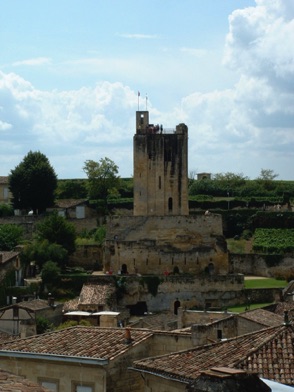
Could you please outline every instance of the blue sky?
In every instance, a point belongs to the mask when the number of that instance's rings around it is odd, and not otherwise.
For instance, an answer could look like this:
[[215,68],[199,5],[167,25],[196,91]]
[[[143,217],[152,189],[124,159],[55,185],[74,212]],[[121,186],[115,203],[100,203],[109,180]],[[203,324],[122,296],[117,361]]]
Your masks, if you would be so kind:
[[84,178],[83,165],[86,160],[108,157],[116,162],[122,177],[132,176],[132,141],[135,130],[135,112],[138,108],[138,91],[140,91],[140,109],[148,108],[151,122],[171,128],[184,121],[189,127],[189,171],[218,173],[233,172],[256,178],[262,169],[271,169],[279,174],[279,179],[294,180],[292,165],[294,156],[294,4],[293,0],[152,0],[148,1],[120,0],[49,0],[16,0],[1,3],[0,26],[0,175],[6,175],[21,161],[28,151],[40,151],[48,157],[59,178]]

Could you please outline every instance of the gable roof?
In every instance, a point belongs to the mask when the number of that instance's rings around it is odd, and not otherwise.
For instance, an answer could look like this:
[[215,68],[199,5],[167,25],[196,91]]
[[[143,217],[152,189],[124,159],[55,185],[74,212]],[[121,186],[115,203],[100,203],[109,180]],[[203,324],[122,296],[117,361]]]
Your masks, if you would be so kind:
[[35,311],[45,309],[49,307],[48,300],[38,299],[32,299],[34,300],[26,301],[22,301],[17,303],[16,305],[20,308],[26,309],[28,310]]
[[294,301],[289,301],[291,302],[279,302],[269,307],[270,310],[276,314],[282,315],[286,312],[284,311],[288,311],[288,314],[291,319],[294,320]]
[[294,385],[294,347],[293,343],[294,339],[294,327],[290,325],[281,325],[264,329],[258,331],[221,342],[208,345],[200,346],[196,348],[158,357],[149,358],[134,362],[134,369],[137,370],[151,372],[156,375],[184,382],[190,382],[196,379],[200,375],[202,371],[218,366],[224,366],[257,373],[261,377],[289,385]]
[[55,207],[60,208],[69,209],[67,208],[72,208],[78,206],[82,204],[86,204],[87,203],[87,199],[59,199],[55,201]]
[[65,360],[72,357],[82,359],[93,359],[101,361],[110,361],[152,336],[152,332],[143,330],[131,330],[131,343],[126,338],[126,330],[121,328],[104,328],[94,327],[77,326],[25,338],[3,344],[0,350],[0,357],[8,355],[12,356],[22,354],[23,358],[27,355],[29,357],[36,354],[40,357],[44,356],[53,358],[56,357],[61,357]]
[[270,311],[259,308],[260,309],[256,309],[244,312],[237,315],[236,317],[246,319],[257,323],[265,327],[281,325],[283,323],[283,319],[282,315],[277,314],[270,312]]
[[177,316],[172,313],[169,311],[165,311],[157,314],[149,314],[142,316],[135,321],[134,321],[129,324],[130,326],[155,330],[174,330],[173,325],[177,325]]
[[107,304],[108,300],[115,295],[115,285],[109,282],[105,283],[97,283],[93,284],[85,283],[83,286],[79,297],[72,300],[68,301],[64,304],[64,311],[71,311],[78,310],[80,305],[103,305]]
[[10,260],[11,260],[18,256],[19,254],[19,252],[9,251],[1,251],[0,254],[0,263],[4,264]]

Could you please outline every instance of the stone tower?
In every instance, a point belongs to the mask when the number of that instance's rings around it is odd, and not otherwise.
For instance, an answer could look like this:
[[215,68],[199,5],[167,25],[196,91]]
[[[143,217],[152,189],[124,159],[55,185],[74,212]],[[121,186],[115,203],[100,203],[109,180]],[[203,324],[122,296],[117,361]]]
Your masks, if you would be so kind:
[[149,124],[149,111],[136,111],[136,132],[133,143],[134,151],[134,216],[164,216],[189,215],[188,202],[188,171],[187,167],[188,155],[188,127],[184,124],[178,125],[175,130],[169,129],[164,129],[162,126]]

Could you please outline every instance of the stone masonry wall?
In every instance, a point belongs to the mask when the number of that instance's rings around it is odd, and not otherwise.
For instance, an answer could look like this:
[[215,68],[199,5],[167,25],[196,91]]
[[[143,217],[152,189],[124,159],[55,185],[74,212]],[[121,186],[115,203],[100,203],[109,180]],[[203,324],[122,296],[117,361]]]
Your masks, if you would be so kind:
[[251,275],[269,277],[273,277],[284,273],[288,273],[292,269],[294,274],[294,257],[289,256],[281,257],[280,261],[271,265],[265,261],[268,256],[260,254],[235,254],[229,253],[229,273],[241,273],[245,275]]
[[224,274],[228,272],[228,264],[225,240],[222,235],[222,219],[220,215],[212,214],[207,216],[203,215],[196,216],[144,217],[113,217],[108,221],[106,242],[105,242],[104,265],[105,271],[111,271],[117,273],[125,263],[129,273],[141,273],[139,274],[174,272],[175,267],[181,272],[198,274],[209,268],[213,268],[215,273]]
[[[235,304],[244,286],[244,279],[243,275],[238,275],[218,276],[213,276],[192,277],[188,276],[178,276],[158,277],[158,284],[157,293],[153,295],[148,287],[148,278],[144,277],[122,277],[125,293],[121,301],[120,305],[125,306],[130,305],[134,305],[138,302],[145,302],[148,306],[148,311],[154,311],[173,310],[175,301],[179,299],[182,307],[190,308],[194,306],[205,308],[208,306],[225,308],[230,305]],[[149,279],[154,279],[154,276]]]

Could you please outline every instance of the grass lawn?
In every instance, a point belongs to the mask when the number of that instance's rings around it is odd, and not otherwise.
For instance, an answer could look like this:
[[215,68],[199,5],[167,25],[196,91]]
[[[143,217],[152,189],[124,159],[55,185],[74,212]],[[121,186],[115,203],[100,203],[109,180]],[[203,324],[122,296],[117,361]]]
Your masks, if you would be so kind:
[[[252,278],[248,279],[247,280],[245,276],[245,289],[258,289],[279,288],[283,288],[287,286],[287,281],[274,279],[275,278],[262,278],[256,279]],[[250,305],[249,309],[248,308],[248,304],[239,305],[237,306],[233,306],[228,308],[228,311],[238,313],[243,312],[245,311],[250,309],[251,310],[261,308],[271,304],[272,303],[259,303],[257,304],[250,304]]]
[[250,304],[250,305],[249,309],[247,304],[230,307],[228,309],[229,312],[240,313],[246,311],[246,310],[251,310],[261,308],[269,305],[272,303],[261,303],[259,304]]
[[226,239],[228,250],[232,253],[243,254],[248,252],[246,252],[247,248],[247,241],[244,239],[237,240],[230,238],[231,239]]
[[265,288],[263,289],[272,288],[284,288],[288,285],[287,281],[283,280],[278,280],[273,278],[257,279],[251,278],[253,279],[246,279],[245,277],[245,289],[259,289]]

